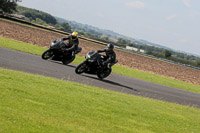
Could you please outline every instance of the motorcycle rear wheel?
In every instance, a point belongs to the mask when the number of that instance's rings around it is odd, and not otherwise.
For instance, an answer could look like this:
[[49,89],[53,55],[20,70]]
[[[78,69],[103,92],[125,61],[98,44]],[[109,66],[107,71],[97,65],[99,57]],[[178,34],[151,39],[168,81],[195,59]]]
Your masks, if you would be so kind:
[[98,71],[97,76],[99,79],[103,79],[109,76],[112,71],[111,67],[110,69],[107,69],[101,72],[99,72]]
[[49,59],[53,56],[53,52],[49,49],[47,49],[42,55],[42,59],[46,60]]
[[64,65],[67,65],[72,62],[75,58],[75,56],[73,56],[66,59],[63,59],[62,61]]

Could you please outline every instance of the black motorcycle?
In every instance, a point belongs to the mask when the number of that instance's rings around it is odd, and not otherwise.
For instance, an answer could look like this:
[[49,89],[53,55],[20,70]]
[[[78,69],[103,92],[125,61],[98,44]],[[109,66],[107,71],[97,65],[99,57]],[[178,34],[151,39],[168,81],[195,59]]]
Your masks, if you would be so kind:
[[[88,55],[85,56],[86,60],[81,63],[76,67],[75,72],[78,74],[85,73],[90,74],[94,74],[98,76],[98,78],[102,79],[107,77],[108,76],[109,76],[112,71],[112,69],[107,67],[107,65],[102,65],[102,61],[103,63],[106,59],[105,55],[102,55],[97,52],[97,51],[93,51],[86,54]],[[117,60],[116,61],[117,63]]]
[[51,44],[49,49],[46,50],[42,55],[42,59],[46,60],[49,59],[58,61],[62,61],[62,63],[66,65],[72,62],[75,58],[75,54],[79,53],[82,49],[81,47],[78,47],[78,50],[73,53],[72,51],[68,52],[65,52],[64,54],[63,49],[69,46],[68,44],[61,40],[54,40]]

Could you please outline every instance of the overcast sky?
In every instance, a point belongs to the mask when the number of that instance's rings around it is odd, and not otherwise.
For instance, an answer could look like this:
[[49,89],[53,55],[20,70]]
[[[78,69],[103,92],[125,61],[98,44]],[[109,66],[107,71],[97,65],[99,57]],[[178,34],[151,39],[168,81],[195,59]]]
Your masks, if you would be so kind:
[[200,55],[200,4],[200,0],[23,0],[19,4],[23,6],[32,8],[47,12],[47,13],[69,20],[91,25],[97,27],[110,30],[133,38],[142,39],[178,50],[192,53]]

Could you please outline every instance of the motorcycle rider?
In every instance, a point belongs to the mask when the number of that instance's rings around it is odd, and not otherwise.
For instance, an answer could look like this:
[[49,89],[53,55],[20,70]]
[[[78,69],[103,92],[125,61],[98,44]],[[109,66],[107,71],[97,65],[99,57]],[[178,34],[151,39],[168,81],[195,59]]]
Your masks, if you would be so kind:
[[106,48],[101,50],[97,50],[98,54],[99,53],[105,52],[106,54],[106,61],[105,61],[100,64],[104,65],[102,66],[107,65],[108,68],[112,68],[110,67],[119,61],[116,60],[116,54],[113,49],[114,49],[114,45],[110,43],[106,45],[108,46]]
[[62,41],[69,40],[67,44],[66,42],[66,47],[63,49],[64,53],[67,52],[72,52],[72,55],[76,54],[82,50],[82,48],[77,46],[79,45],[78,33],[77,32],[73,32],[73,33],[61,39]]

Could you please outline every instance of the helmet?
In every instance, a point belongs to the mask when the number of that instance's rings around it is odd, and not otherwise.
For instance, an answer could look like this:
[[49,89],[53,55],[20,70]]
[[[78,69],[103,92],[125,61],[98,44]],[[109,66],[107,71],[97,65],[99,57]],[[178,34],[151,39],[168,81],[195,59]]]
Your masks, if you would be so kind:
[[107,49],[108,47],[111,51],[112,50],[114,49],[114,45],[110,43],[108,44],[107,45]]
[[73,36],[77,36],[79,34],[77,32],[73,32],[72,35]]
[[72,39],[73,41],[77,39],[78,37],[78,33],[77,32],[73,32],[72,35]]

